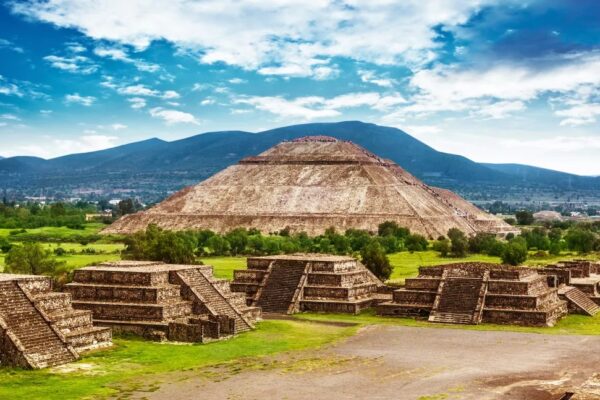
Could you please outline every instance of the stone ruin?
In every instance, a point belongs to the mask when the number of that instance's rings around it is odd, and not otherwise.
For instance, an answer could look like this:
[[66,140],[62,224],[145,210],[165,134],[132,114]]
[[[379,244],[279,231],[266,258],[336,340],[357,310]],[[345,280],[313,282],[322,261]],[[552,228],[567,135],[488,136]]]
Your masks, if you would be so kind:
[[52,280],[48,277],[29,275],[0,274],[0,364],[35,369],[56,366],[76,360],[81,352],[112,345],[112,333],[110,328],[93,326],[91,312],[72,309],[71,294],[52,292]]
[[301,311],[335,312],[342,313],[357,313],[386,297],[384,284],[359,262],[350,257],[314,254],[297,254],[247,258],[247,269],[234,271],[234,279],[231,285],[232,290],[244,294],[247,298],[247,305],[260,306],[263,312],[292,314]]
[[260,309],[255,307],[247,307],[245,296],[239,293],[232,293],[227,280],[214,278],[212,266],[200,265],[172,265],[159,262],[137,261],[121,261],[107,263],[75,270],[73,282],[67,285],[67,289],[73,297],[73,306],[78,309],[92,311],[95,325],[111,327],[118,332],[129,332],[155,340],[168,340],[186,342],[205,342],[222,338],[253,329],[256,321],[260,316]]
[[377,305],[377,314],[389,316],[405,316],[424,317],[433,322],[464,324],[492,323],[499,324],[511,324],[531,326],[553,326],[559,319],[567,314],[567,303],[559,298],[559,288],[548,286],[547,277],[530,268],[482,263],[458,263],[429,267],[420,267],[418,277],[406,279],[404,287],[394,291],[392,301]]
[[548,265],[536,269],[539,273],[547,276],[549,285],[554,286],[559,288],[559,296],[568,302],[569,312],[593,316],[600,311],[600,262],[594,262],[586,260],[576,260],[572,261],[562,261],[556,264]]

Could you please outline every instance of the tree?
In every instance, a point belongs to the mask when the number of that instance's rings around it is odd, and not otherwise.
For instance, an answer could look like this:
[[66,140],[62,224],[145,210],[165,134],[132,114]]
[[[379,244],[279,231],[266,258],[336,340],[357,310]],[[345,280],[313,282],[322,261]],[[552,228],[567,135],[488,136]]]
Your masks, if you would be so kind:
[[533,213],[529,211],[526,210],[517,211],[515,215],[518,225],[531,225],[534,221]]
[[424,236],[417,234],[411,234],[406,238],[405,243],[407,250],[412,252],[419,251],[423,251],[427,250],[428,244],[429,244],[427,240]]
[[248,231],[244,228],[238,228],[233,230],[226,234],[225,238],[229,243],[231,250],[231,254],[235,255],[242,254],[245,252],[248,241]]
[[518,265],[523,263],[527,258],[528,254],[527,244],[525,239],[521,237],[516,237],[504,246],[504,250],[501,256],[503,263],[513,265]]
[[446,238],[441,238],[434,242],[432,247],[434,251],[438,251],[442,257],[446,257],[450,253],[451,249],[450,241]]
[[136,205],[134,201],[130,198],[119,201],[118,206],[117,205],[119,215],[123,216],[124,215],[131,214],[136,212]]
[[136,233],[130,236],[125,239],[126,248],[122,253],[124,259],[160,261],[167,263],[178,264],[195,264],[195,250],[197,245],[196,236],[189,232],[175,232],[165,231],[151,223],[145,231]]
[[382,280],[387,280],[391,276],[392,270],[389,260],[386,255],[385,250],[381,244],[376,240],[372,240],[365,246],[361,252],[362,263],[377,277]]
[[595,246],[596,239],[596,235],[592,232],[588,230],[581,228],[571,228],[565,236],[565,240],[569,249],[576,251],[580,253],[588,253],[594,250]]
[[6,238],[0,237],[0,252],[4,253],[8,253],[12,247],[12,245]]
[[378,225],[378,236],[393,236],[400,240],[404,239],[410,235],[410,230],[406,228],[400,226],[394,221],[386,221]]
[[466,236],[463,232],[456,228],[451,228],[448,232],[448,236],[451,242],[451,255],[454,257],[464,257],[467,255],[468,245],[468,241]]
[[45,274],[49,275],[53,274],[58,267],[64,264],[56,260],[52,255],[51,251],[44,249],[40,243],[26,243],[23,245],[17,246],[13,246],[7,254],[5,259],[6,271],[12,273],[29,274],[38,275]]

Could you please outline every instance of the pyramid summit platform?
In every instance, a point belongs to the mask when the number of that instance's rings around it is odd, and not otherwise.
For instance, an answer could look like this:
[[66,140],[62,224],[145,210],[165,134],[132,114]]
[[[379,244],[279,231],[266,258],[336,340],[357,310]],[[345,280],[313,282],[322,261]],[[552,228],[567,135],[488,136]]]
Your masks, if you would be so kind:
[[375,232],[379,224],[386,221],[394,221],[412,231],[433,239],[446,234],[450,228],[457,228],[468,234],[483,232],[506,234],[517,230],[500,219],[484,212],[452,192],[428,186],[391,161],[383,159],[350,142],[324,136],[311,136],[289,141],[285,141],[254,157],[249,157],[194,186],[183,189],[149,210],[122,217],[102,232],[127,234],[142,230],[152,223],[169,230],[208,229],[218,232],[226,232],[239,227],[254,228],[266,233],[288,229],[292,232],[305,232],[311,235],[321,234],[331,226],[341,231],[352,228]]

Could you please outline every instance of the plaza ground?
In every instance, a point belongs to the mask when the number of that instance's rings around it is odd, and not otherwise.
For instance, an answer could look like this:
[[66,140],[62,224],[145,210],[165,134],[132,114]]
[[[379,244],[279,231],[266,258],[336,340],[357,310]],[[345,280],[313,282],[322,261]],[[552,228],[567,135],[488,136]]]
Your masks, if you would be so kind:
[[434,329],[385,325],[370,325],[361,329],[356,335],[321,350],[273,357],[258,367],[239,370],[217,367],[197,373],[191,372],[161,377],[168,382],[131,393],[129,398],[155,400],[163,399],[178,400],[201,398],[238,399],[324,399],[409,399],[428,400],[457,399],[489,400],[493,399],[556,400],[568,390],[586,394],[589,399],[600,398],[600,376],[598,366],[600,359],[600,342],[597,337],[552,335],[495,331],[482,331],[451,329]]

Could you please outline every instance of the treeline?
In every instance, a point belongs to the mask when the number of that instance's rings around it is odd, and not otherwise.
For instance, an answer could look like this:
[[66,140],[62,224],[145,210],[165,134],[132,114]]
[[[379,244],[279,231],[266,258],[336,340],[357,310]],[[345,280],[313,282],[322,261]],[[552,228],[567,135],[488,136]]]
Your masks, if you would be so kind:
[[95,206],[85,203],[68,204],[59,202],[46,206],[42,206],[37,203],[11,204],[0,203],[0,228],[14,229],[21,228],[29,229],[49,226],[56,227],[60,227],[64,226],[73,229],[84,229],[85,215],[87,213],[97,212]]
[[304,233],[291,234],[288,230],[284,230],[275,235],[263,235],[260,231],[242,228],[235,229],[225,234],[219,234],[209,230],[173,232],[163,230],[155,225],[150,225],[147,230],[129,236],[125,239],[126,249],[123,254],[131,259],[149,257],[155,259],[170,258],[169,253],[177,253],[184,248],[196,257],[201,256],[270,255],[299,252],[337,254],[341,255],[359,253],[370,243],[377,242],[386,254],[401,251],[422,251],[428,249],[429,243],[424,236],[411,233],[408,229],[400,227],[395,222],[384,222],[379,227],[378,234],[374,235],[364,230],[350,229],[341,234],[331,227],[322,235],[311,237]]

